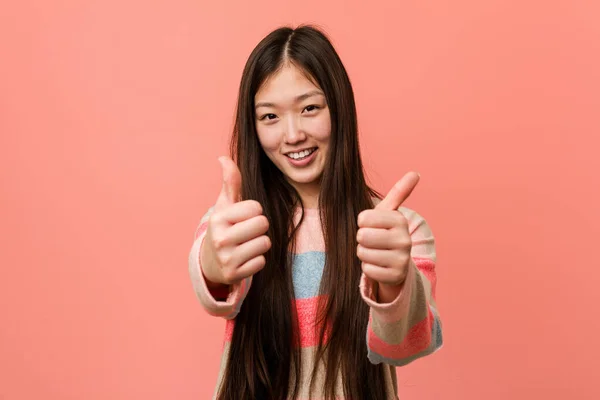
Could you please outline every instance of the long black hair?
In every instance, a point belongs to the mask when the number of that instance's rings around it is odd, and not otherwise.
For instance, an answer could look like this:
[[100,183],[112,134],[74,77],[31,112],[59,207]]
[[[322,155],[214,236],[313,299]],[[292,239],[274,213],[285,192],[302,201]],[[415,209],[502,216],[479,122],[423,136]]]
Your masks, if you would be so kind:
[[[356,108],[351,83],[342,62],[327,36],[319,29],[309,26],[301,26],[295,29],[284,27],[277,29],[264,38],[252,52],[245,66],[240,84],[235,125],[230,148],[232,158],[236,161],[242,174],[242,200],[253,199],[259,201],[270,224],[268,232],[272,245],[266,256],[266,266],[254,276],[252,286],[236,318],[227,362],[218,396],[220,400],[297,398],[301,368],[301,358],[297,316],[294,309],[290,251],[294,246],[295,227],[293,221],[294,210],[302,203],[300,196],[262,150],[256,131],[254,96],[267,78],[289,62],[306,73],[324,92],[331,118],[331,137],[319,194],[319,206],[327,256],[320,289],[319,315],[321,320],[320,343],[317,350],[317,362],[311,376],[313,384],[319,359],[325,364],[324,387],[320,389],[328,400],[341,396],[354,399],[382,400],[386,398],[383,365],[372,365],[367,358],[366,335],[369,310],[358,291],[361,269],[356,253],[357,216],[362,211],[373,206],[372,196],[382,197],[367,185],[359,150]],[[337,381],[342,378],[344,394],[335,392]]]

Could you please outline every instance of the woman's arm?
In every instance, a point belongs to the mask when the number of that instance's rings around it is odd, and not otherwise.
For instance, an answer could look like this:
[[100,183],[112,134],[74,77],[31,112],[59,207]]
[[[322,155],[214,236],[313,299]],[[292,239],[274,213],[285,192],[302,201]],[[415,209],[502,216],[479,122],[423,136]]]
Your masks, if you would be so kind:
[[441,348],[443,340],[441,323],[435,301],[436,275],[435,269],[436,255],[434,237],[426,221],[415,212],[405,207],[399,208],[407,219],[412,242],[411,259],[407,277],[397,297],[390,303],[381,303],[378,298],[377,283],[363,274],[360,287],[361,295],[371,309],[367,331],[368,360],[375,364],[384,363],[397,366],[401,366],[432,353]]
[[226,319],[232,319],[236,317],[251,285],[252,277],[245,278],[238,283],[229,286],[212,283],[205,278],[202,271],[201,260],[201,251],[202,245],[208,226],[208,220],[214,208],[212,206],[202,218],[195,234],[195,238],[189,256],[189,273],[196,295],[204,309],[211,315],[222,317]]

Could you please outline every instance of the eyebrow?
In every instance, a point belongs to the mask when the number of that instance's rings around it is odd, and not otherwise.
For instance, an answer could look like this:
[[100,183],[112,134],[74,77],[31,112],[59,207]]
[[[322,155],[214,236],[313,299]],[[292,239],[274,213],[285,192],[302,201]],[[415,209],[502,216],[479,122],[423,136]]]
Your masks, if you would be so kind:
[[[323,92],[319,90],[313,90],[298,96],[294,99],[294,102],[297,103],[301,102],[313,96],[320,95],[324,96]],[[271,107],[275,108],[277,106],[273,103],[267,102],[260,102],[255,105],[255,109],[257,109],[261,107]]]

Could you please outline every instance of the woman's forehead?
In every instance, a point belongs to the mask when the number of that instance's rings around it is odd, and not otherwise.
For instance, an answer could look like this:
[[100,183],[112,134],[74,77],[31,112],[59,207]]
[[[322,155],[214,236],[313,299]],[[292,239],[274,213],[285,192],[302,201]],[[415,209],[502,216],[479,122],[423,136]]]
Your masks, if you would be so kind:
[[314,95],[318,93],[322,94],[321,90],[314,80],[309,78],[305,72],[292,64],[288,64],[266,79],[260,87],[255,96],[255,103],[263,102],[274,103],[280,101],[294,101],[298,97],[309,93]]

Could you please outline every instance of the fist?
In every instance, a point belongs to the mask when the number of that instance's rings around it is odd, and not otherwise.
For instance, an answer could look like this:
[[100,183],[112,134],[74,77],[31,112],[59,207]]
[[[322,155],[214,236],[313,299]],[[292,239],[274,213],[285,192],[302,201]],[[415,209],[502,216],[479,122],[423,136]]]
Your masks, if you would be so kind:
[[255,274],[263,268],[266,261],[264,255],[271,247],[271,240],[264,234],[268,231],[269,223],[267,219],[262,213],[262,206],[256,201],[252,200],[240,201],[241,193],[241,174],[236,164],[229,157],[219,157],[223,174],[223,186],[208,222],[207,232],[202,245],[201,254],[201,265],[205,277],[210,283],[217,284],[231,285]]
[[371,210],[364,210],[358,215],[357,222],[359,228],[357,232],[357,256],[362,262],[362,270],[366,276],[379,283],[380,290],[386,291],[393,287],[398,288],[405,281],[410,263],[411,257],[412,242],[406,218],[398,209],[409,196],[417,185],[420,177],[417,173],[412,172],[406,174],[401,180],[397,182],[384,199]]

